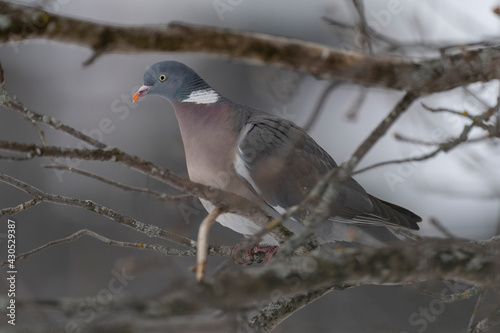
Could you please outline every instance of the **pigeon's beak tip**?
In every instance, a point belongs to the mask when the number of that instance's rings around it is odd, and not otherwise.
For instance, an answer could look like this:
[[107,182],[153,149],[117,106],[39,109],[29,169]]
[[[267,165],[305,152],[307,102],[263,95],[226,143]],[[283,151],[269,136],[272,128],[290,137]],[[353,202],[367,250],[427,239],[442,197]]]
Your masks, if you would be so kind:
[[132,100],[133,102],[134,103],[140,99],[140,97],[139,93],[136,92],[133,96]]
[[144,85],[139,88],[139,89],[133,96],[132,100],[134,103],[140,99],[142,97],[148,93],[151,87],[151,86]]

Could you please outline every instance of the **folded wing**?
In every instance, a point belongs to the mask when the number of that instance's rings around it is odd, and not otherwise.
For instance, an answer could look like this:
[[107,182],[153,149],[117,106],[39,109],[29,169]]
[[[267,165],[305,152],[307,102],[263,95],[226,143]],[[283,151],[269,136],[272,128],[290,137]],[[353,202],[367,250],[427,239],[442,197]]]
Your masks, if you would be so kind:
[[[334,160],[302,129],[289,121],[265,114],[257,114],[249,118],[239,137],[235,168],[239,177],[271,206],[280,212],[289,207],[299,204],[325,174],[337,166]],[[349,223],[370,226],[398,226],[418,230],[417,222],[421,221],[420,217],[403,208],[376,198],[370,195],[353,179],[349,178],[341,189],[337,204],[340,209],[337,215],[331,219],[336,222]]]

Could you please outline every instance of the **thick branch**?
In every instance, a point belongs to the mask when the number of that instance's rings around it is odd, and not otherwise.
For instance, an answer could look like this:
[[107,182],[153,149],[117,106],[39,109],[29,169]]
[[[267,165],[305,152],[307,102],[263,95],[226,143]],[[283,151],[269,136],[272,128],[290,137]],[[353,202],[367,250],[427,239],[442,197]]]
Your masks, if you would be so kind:
[[8,21],[0,31],[0,42],[15,41],[36,38],[43,38],[68,43],[72,43],[92,48],[96,54],[90,59],[105,53],[133,53],[150,51],[175,52],[195,52],[219,55],[238,61],[263,64],[308,73],[322,79],[339,79],[366,86],[376,86],[417,92],[423,94],[447,90],[467,84],[480,81],[484,82],[500,78],[500,68],[496,65],[500,60],[500,47],[492,47],[460,50],[455,53],[432,59],[418,60],[392,56],[377,57],[355,52],[350,52],[328,47],[324,45],[265,34],[189,25],[176,23],[165,26],[145,27],[127,27],[102,24],[65,17],[30,7],[2,2],[0,6],[0,12],[4,14]]
[[376,249],[370,248],[339,250],[320,256],[293,257],[291,262],[277,262],[263,268],[242,270],[219,275],[213,285],[205,291],[207,299],[233,306],[237,303],[243,306],[252,302],[266,299],[273,290],[280,289],[284,295],[295,295],[331,285],[400,284],[436,279],[448,279],[470,283],[498,290],[500,283],[500,263],[496,255],[499,245],[498,240],[493,240],[483,247],[472,242],[435,240],[410,244],[406,243],[396,246]]
[[[180,315],[189,315],[216,308],[229,309],[233,311],[253,308],[256,304],[269,301],[270,295],[277,292],[283,297],[293,297],[317,290],[318,294],[311,294],[312,298],[333,288],[373,284],[378,285],[402,285],[438,279],[452,280],[470,283],[498,291],[500,284],[500,264],[496,254],[499,247],[498,240],[490,240],[483,246],[470,242],[451,240],[432,240],[413,244],[406,243],[396,246],[381,248],[363,248],[338,250],[322,255],[293,257],[289,262],[278,262],[258,268],[247,268],[243,270],[231,271],[219,274],[215,280],[210,280],[204,283],[188,282],[162,298],[154,300],[155,315],[161,318]],[[150,307],[147,302],[134,307],[144,309]],[[298,297],[298,302],[308,302]],[[268,310],[263,316],[271,314]]]

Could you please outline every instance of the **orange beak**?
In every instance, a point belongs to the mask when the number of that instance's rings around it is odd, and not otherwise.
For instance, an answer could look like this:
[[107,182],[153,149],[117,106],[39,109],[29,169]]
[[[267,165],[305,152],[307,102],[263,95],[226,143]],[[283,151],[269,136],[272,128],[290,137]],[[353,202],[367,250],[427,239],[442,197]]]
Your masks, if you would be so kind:
[[139,89],[133,96],[132,101],[135,102],[141,98],[142,96],[146,95],[151,87],[151,86],[144,85],[139,88]]

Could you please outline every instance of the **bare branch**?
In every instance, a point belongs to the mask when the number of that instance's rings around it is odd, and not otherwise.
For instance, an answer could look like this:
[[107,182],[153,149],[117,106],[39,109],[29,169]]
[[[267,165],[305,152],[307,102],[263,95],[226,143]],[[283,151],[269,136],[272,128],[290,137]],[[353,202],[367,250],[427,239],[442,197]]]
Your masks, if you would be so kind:
[[0,99],[0,105],[6,108],[11,109],[17,112],[30,123],[34,123],[36,122],[45,124],[54,129],[68,134],[94,147],[103,149],[108,147],[107,145],[65,124],[59,120],[51,116],[37,113],[23,106],[19,101],[15,101],[10,98],[7,93],[4,86],[0,86],[0,95],[4,95],[6,99]]
[[313,110],[313,111],[306,122],[302,127],[304,130],[308,131],[312,128],[323,109],[325,103],[331,92],[342,84],[342,82],[340,81],[334,81],[328,85],[322,93],[317,102]]
[[472,333],[476,331],[475,327],[477,323],[476,320],[478,313],[484,302],[487,291],[487,289],[482,289],[480,293],[469,322],[468,328],[468,332]]
[[431,240],[417,243],[407,243],[381,248],[364,247],[330,251],[315,255],[295,256],[286,262],[276,262],[272,265],[229,271],[219,274],[215,280],[209,279],[201,284],[192,281],[185,284],[178,292],[167,295],[161,302],[159,316],[164,315],[180,314],[183,308],[186,314],[209,307],[239,309],[247,309],[260,302],[269,300],[270,293],[277,289],[282,292],[283,297],[291,297],[322,289],[326,291],[330,288],[373,284],[380,285],[402,285],[438,279],[453,280],[470,283],[497,291],[500,286],[500,263],[497,257],[497,252],[500,246],[498,241],[491,242],[486,246],[480,246],[471,242],[452,240]]
[[85,200],[50,194],[42,191],[37,188],[12,177],[0,172],[0,181],[4,182],[17,188],[37,198],[38,202],[48,202],[82,208],[95,212],[108,218],[120,224],[130,227],[151,237],[161,238],[192,249],[196,248],[196,242],[187,238],[165,230],[157,226],[143,223],[132,218],[119,214],[113,210],[89,200]]
[[455,115],[464,117],[470,119],[474,125],[483,129],[488,132],[492,136],[500,136],[500,134],[495,126],[487,124],[486,123],[491,117],[496,111],[497,113],[500,104],[498,103],[493,107],[488,109],[487,111],[480,115],[475,116],[470,114],[467,110],[462,111],[458,111],[446,108],[432,108],[422,103],[422,106],[429,111],[437,113],[440,112],[447,112]]
[[[415,243],[407,243],[396,246],[376,249],[372,248],[346,249],[339,251],[332,251],[324,255],[314,256],[293,257],[290,262],[277,262],[260,269],[247,269],[218,276],[217,283],[225,285],[224,281],[228,281],[230,288],[234,288],[239,299],[246,299],[245,295],[252,298],[267,297],[269,292],[275,289],[287,278],[297,277],[301,283],[294,284],[293,293],[298,294],[326,286],[337,284],[357,285],[362,284],[381,284],[417,282],[436,278],[441,279],[453,279],[496,289],[500,286],[496,281],[500,278],[497,274],[500,268],[496,253],[499,247],[498,240],[485,247],[477,245],[471,242],[434,240]],[[247,279],[255,279],[255,288],[243,290],[243,285],[247,286],[251,285]],[[290,286],[280,285],[286,296],[290,290]],[[308,271],[304,271],[304,267],[309,267]],[[227,280],[231,275],[231,282]]]
[[[404,42],[385,35],[379,31],[373,32],[368,29],[367,32],[371,39],[382,42],[388,45],[388,47],[383,47],[388,51],[396,51],[399,53],[405,53],[405,51],[412,49],[420,49],[437,52],[440,54],[444,54],[461,50],[488,47],[493,47],[500,42],[499,38],[495,37],[488,40],[482,40],[469,43],[456,43],[444,41],[438,42],[428,42],[424,41],[414,42]],[[353,30],[357,28],[353,25],[338,21],[329,17],[323,16],[322,19],[330,25],[338,28]]]
[[[473,143],[483,141],[489,138],[500,138],[500,132],[497,126],[491,125],[486,123],[494,114],[498,113],[500,106],[500,94],[499,96],[496,105],[480,115],[475,116],[466,111],[458,111],[446,108],[432,108],[422,103],[422,106],[426,109],[432,112],[447,112],[459,116],[468,118],[472,121],[470,125],[464,126],[461,134],[456,138],[440,143],[435,143],[414,139],[407,138],[399,134],[396,135],[396,138],[403,141],[430,146],[438,146],[436,149],[428,153],[417,157],[411,158],[391,160],[377,163],[356,171],[352,174],[357,174],[378,167],[391,164],[399,164],[426,160],[431,158],[442,152],[447,152],[461,144],[466,143]],[[475,126],[481,128],[489,133],[487,136],[469,139],[468,135]]]
[[[4,72],[2,66],[0,66],[0,90],[3,90],[4,88]],[[4,98],[4,96],[1,97]]]
[[456,238],[452,233],[435,218],[430,218],[429,221],[429,223],[435,227],[444,235],[449,238]]
[[408,143],[420,145],[425,146],[435,146],[439,145],[439,142],[430,141],[420,140],[422,139],[412,138],[408,137],[403,134],[399,133],[394,133],[394,138],[399,141]]
[[[187,250],[181,250],[173,248],[170,248],[159,245],[155,245],[140,243],[135,243],[112,240],[87,229],[83,229],[76,232],[69,236],[49,242],[37,248],[19,255],[15,259],[16,261],[24,259],[34,254],[54,246],[67,243],[72,242],[84,236],[89,236],[94,238],[111,246],[133,248],[157,252],[167,256],[195,256],[197,252],[193,249]],[[1,262],[0,266],[4,266],[8,264],[8,261]]]
[[479,333],[490,332],[493,327],[500,325],[500,310],[497,309],[497,310],[492,313],[487,317],[476,323],[475,324],[472,331],[474,333]]
[[258,332],[270,332],[277,326],[291,315],[305,306],[315,301],[321,297],[335,290],[341,290],[346,288],[332,287],[327,287],[295,296],[283,298],[272,302],[264,307],[257,315],[250,319],[249,323],[249,328]]
[[431,158],[435,156],[441,152],[447,152],[451,150],[461,144],[467,142],[471,142],[468,140],[468,136],[471,130],[475,127],[475,123],[473,123],[464,127],[461,134],[456,138],[452,140],[441,143],[436,149],[426,154],[417,157],[400,159],[392,160],[376,163],[358,170],[353,173],[354,174],[362,173],[371,169],[386,165],[393,164],[399,164],[413,162],[423,161]]
[[[477,49],[459,49],[452,54],[437,58],[425,60],[406,59],[394,56],[376,57],[359,53],[343,51],[322,45],[289,38],[209,27],[193,26],[179,23],[156,27],[124,27],[94,23],[53,14],[31,7],[15,4],[0,2],[0,10],[9,20],[9,24],[0,33],[0,42],[14,41],[32,38],[43,38],[86,46],[94,50],[94,55],[90,60],[105,53],[133,53],[149,51],[176,52],[198,52],[218,55],[241,61],[264,64],[307,73],[323,79],[339,79],[366,86],[376,86],[416,92],[424,94],[446,90],[478,81],[484,82],[500,78],[500,69],[496,65],[500,59],[500,49],[496,47],[488,47]],[[30,34],[25,33],[26,26],[36,26]]]
[[[208,280],[201,284],[191,281],[176,286],[175,290],[153,300],[151,305],[148,300],[138,301],[128,305],[111,303],[109,307],[117,310],[134,308],[140,315],[153,305],[156,317],[164,319],[174,316],[191,315],[204,312],[208,309],[228,309],[245,311],[263,302],[267,303],[272,292],[278,290],[282,296],[294,301],[290,306],[297,309],[301,306],[329,291],[354,286],[374,284],[379,285],[403,285],[438,279],[454,280],[472,284],[498,291],[500,284],[500,263],[497,257],[500,244],[497,240],[491,240],[483,246],[470,242],[451,240],[431,240],[417,243],[408,243],[382,248],[373,248],[367,247],[338,250],[316,255],[295,256],[286,262],[276,262],[272,265],[229,271],[219,274],[215,280]],[[266,325],[259,320],[266,317],[271,320],[270,325],[286,318],[286,300],[274,302],[277,307],[274,311],[271,304],[255,317],[251,325]],[[276,312],[280,306],[284,311],[285,315],[280,317]]]
[[17,214],[38,204],[43,201],[40,197],[36,197],[23,203],[15,207],[6,208],[1,210],[0,211],[0,217],[6,214],[13,215]]
[[468,289],[461,293],[445,295],[438,297],[446,303],[464,300],[469,299],[475,296],[483,291],[483,288],[478,286],[472,286],[474,287]]
[[368,52],[371,56],[373,53],[373,48],[371,43],[370,36],[368,33],[367,24],[365,16],[365,9],[364,5],[363,0],[352,0],[353,4],[357,11],[360,19],[360,24],[359,22],[360,29],[363,39],[363,44],[367,45]]
[[133,187],[117,182],[111,180],[89,172],[81,169],[69,166],[63,165],[49,165],[43,167],[47,168],[52,169],[64,170],[78,174],[97,180],[106,184],[114,186],[121,189],[125,191],[132,191],[151,195],[155,196],[158,200],[165,201],[180,201],[193,196],[188,194],[174,195],[169,195],[153,190],[145,188],[141,188]]
[[369,89],[364,87],[361,87],[359,93],[357,97],[349,108],[346,114],[347,119],[351,121],[352,121],[356,120],[358,114],[362,106],[365,101],[368,94]]

